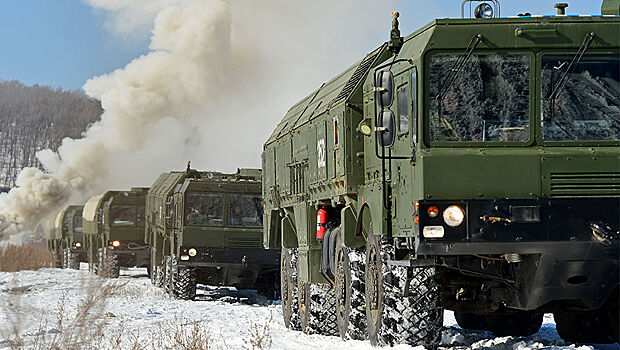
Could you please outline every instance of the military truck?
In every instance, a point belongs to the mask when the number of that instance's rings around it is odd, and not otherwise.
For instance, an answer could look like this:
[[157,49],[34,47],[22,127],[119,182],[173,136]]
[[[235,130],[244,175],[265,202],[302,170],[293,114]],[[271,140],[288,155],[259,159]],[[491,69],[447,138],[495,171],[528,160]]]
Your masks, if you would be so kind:
[[193,299],[196,294],[196,284],[231,286],[242,289],[255,289],[268,296],[272,296],[279,288],[279,251],[272,249],[264,249],[262,241],[262,227],[263,211],[261,193],[261,169],[240,169],[232,174],[209,171],[202,172],[189,168],[185,171],[162,173],[149,190],[146,202],[146,242],[151,246],[152,280],[155,285],[162,286],[173,296],[184,299]]
[[145,267],[150,270],[150,258],[148,246],[144,241],[145,219],[145,200],[148,188],[135,187],[128,191],[108,191],[102,194],[91,197],[84,206],[83,215],[83,222],[86,245],[88,255],[89,269],[103,277],[115,278],[119,277],[121,267]]
[[83,206],[79,205],[69,205],[62,209],[56,216],[52,230],[48,231],[47,240],[48,249],[53,253],[55,260],[56,267],[79,269],[81,262],[86,262],[86,254],[83,244],[82,211]]
[[368,338],[373,345],[413,344],[435,347],[441,338],[443,309],[454,310],[460,327],[489,330],[497,335],[524,335],[538,332],[544,312],[554,312],[559,335],[567,341],[607,343],[618,341],[620,170],[620,33],[619,0],[604,1],[602,16],[566,16],[566,4],[557,4],[558,15],[500,17],[498,1],[476,2],[467,0],[462,9],[464,16],[470,7],[474,18],[436,19],[403,39],[398,28],[398,13],[394,13],[390,40],[292,106],[265,143],[263,152],[264,240],[266,248],[281,248],[281,283],[284,323],[290,328],[357,339]]

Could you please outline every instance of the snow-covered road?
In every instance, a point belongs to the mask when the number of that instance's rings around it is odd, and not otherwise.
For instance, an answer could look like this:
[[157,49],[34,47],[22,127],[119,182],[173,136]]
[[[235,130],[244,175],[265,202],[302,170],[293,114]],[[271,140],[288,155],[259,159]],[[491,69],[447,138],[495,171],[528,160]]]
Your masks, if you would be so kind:
[[[263,348],[280,349],[373,349],[366,341],[344,341],[338,338],[304,334],[286,329],[283,322],[279,303],[267,300],[251,291],[240,291],[224,288],[202,288],[196,301],[186,301],[171,299],[160,289],[152,286],[144,269],[129,269],[122,272],[122,277],[112,283],[124,284],[115,293],[91,311],[93,328],[98,321],[103,335],[92,333],[89,348],[136,348],[137,343],[146,348],[155,348],[174,341],[174,333],[182,329],[200,329],[209,339],[209,349],[245,349],[261,348],[252,342],[263,340]],[[25,271],[14,273],[0,272],[0,348],[6,348],[10,345],[7,339],[15,339],[15,335],[19,334],[27,348],[45,348],[33,345],[60,336],[58,318],[62,313],[66,331],[68,322],[76,322],[75,317],[87,297],[101,291],[110,280],[103,280],[88,273],[86,264],[82,264],[82,270],[43,269],[38,271]],[[546,315],[543,326],[537,335],[529,337],[493,337],[489,332],[465,331],[457,327],[452,311],[445,313],[445,329],[442,341],[442,348],[467,349],[607,349],[620,350],[618,344],[605,346],[565,344],[556,332],[552,315]],[[396,349],[412,349],[408,346],[400,346]]]

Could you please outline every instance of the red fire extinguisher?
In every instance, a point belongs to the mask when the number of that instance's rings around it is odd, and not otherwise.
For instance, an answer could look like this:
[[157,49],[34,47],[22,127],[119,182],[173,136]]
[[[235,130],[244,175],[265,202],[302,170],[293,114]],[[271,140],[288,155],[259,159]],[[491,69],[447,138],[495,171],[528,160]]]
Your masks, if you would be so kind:
[[317,212],[317,228],[316,239],[318,240],[322,240],[326,231],[327,225],[328,215],[326,210],[322,208]]

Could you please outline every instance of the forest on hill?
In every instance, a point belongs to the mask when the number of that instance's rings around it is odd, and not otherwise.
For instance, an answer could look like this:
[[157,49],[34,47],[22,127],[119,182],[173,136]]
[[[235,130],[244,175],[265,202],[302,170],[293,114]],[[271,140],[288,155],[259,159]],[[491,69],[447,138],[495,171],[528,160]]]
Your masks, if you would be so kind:
[[0,187],[13,187],[18,173],[25,167],[41,167],[35,155],[37,151],[48,148],[54,150],[58,149],[64,137],[79,138],[89,124],[99,120],[103,111],[99,101],[89,97],[79,90],[66,90],[39,85],[27,86],[16,80],[7,81],[0,79]]

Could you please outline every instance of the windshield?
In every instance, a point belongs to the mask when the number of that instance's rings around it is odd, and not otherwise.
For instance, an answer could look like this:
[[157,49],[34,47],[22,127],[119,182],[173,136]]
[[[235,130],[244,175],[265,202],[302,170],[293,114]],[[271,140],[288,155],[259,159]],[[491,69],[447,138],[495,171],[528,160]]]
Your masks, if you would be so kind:
[[551,99],[551,93],[566,71],[574,55],[545,55],[542,59],[542,89],[543,99],[542,104],[543,118],[542,129],[543,139],[547,141],[608,140],[616,141],[620,139],[620,58],[617,54],[613,55],[584,55],[579,62],[575,64],[567,74],[565,84],[555,99]]
[[80,215],[75,215],[73,219],[73,228],[74,232],[79,233],[83,232],[82,216]]
[[234,226],[257,227],[262,225],[263,211],[262,204],[262,200],[260,196],[248,195],[229,195],[229,208],[228,221],[229,225]]
[[136,210],[136,206],[122,205],[111,206],[110,212],[111,210],[112,226],[134,226],[135,224]]
[[472,55],[453,82],[446,89],[445,84],[451,70],[463,55],[442,55],[436,54],[430,58],[430,133],[431,141],[495,142],[499,141],[518,142],[529,140],[529,130],[530,58],[525,55]]
[[223,226],[223,195],[217,194],[195,193],[186,193],[186,225],[198,225]]

